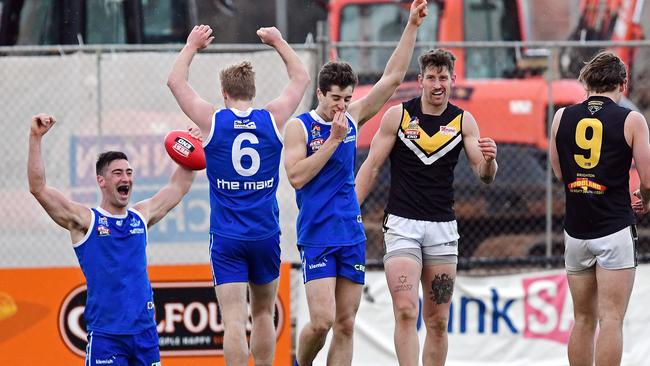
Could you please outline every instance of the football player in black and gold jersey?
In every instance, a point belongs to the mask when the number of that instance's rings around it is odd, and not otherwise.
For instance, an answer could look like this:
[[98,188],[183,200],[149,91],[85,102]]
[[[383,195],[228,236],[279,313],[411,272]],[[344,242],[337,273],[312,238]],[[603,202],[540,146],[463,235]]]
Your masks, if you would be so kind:
[[419,344],[416,329],[418,310],[418,288],[421,281],[424,291],[423,317],[426,327],[426,336],[422,360],[423,365],[444,365],[447,353],[447,325],[456,272],[459,237],[453,207],[453,191],[454,169],[463,148],[476,175],[485,183],[493,182],[497,169],[497,146],[491,138],[481,138],[473,115],[448,102],[454,78],[454,55],[446,50],[436,49],[427,52],[419,57],[420,74],[418,80],[422,92],[421,96],[390,108],[383,116],[380,127],[372,141],[368,157],[360,169],[356,179],[357,196],[360,203],[364,201],[385,159],[390,156],[391,166],[391,185],[384,226],[386,253],[384,257],[385,272],[393,303],[395,322],[394,341],[399,365],[418,365]]
[[[629,170],[634,157],[641,184],[639,194],[641,200],[637,205],[638,211],[646,211],[650,200],[650,148],[648,127],[643,115],[617,105],[625,90],[627,77],[625,64],[612,52],[601,52],[584,66],[579,77],[587,91],[587,99],[581,103],[558,110],[553,119],[551,142],[551,160],[555,175],[563,182],[566,196],[565,227],[565,264],[573,302],[575,322],[568,344],[568,357],[571,365],[594,365],[619,366],[622,355],[622,332],[623,320],[634,282],[636,262],[635,244],[637,239],[634,214],[629,193]],[[600,328],[594,346],[597,324]]]

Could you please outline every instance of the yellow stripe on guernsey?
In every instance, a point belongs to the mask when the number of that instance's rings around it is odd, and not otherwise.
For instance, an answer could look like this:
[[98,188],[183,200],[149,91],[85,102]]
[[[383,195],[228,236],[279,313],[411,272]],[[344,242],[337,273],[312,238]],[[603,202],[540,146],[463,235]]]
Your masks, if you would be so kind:
[[414,140],[406,137],[404,131],[408,129],[411,118],[410,113],[404,108],[403,116],[400,128],[398,132],[398,136],[405,145],[417,155],[424,164],[428,165],[432,164],[451,150],[462,141],[461,126],[462,113],[458,115],[449,123],[434,134],[430,136],[419,126],[419,138]]

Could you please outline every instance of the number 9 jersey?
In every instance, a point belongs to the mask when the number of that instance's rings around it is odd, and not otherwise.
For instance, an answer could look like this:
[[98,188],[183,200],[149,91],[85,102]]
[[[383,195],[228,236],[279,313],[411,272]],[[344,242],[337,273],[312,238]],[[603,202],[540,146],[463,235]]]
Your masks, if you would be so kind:
[[582,239],[593,239],[609,235],[635,223],[636,219],[632,210],[629,189],[629,171],[632,159],[632,150],[625,139],[624,130],[625,121],[631,110],[617,105],[611,98],[600,96],[592,96],[582,103],[567,107],[563,113],[556,134],[556,144],[566,196],[565,230],[571,237]]
[[246,111],[225,108],[215,112],[210,133],[204,142],[207,176],[209,181],[211,213],[210,222],[210,233],[229,238],[243,240],[260,240],[268,238],[279,233],[279,211],[276,196],[279,180],[279,170],[283,145],[280,133],[271,114],[267,110],[250,108]]

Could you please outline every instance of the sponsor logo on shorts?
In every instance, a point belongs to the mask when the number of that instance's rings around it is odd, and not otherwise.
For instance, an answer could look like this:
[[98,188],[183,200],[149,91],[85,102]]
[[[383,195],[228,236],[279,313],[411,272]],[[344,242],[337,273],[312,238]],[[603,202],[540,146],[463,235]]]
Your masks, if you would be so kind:
[[362,215],[358,215],[357,217],[357,221],[358,223],[362,223]]
[[[154,301],[147,304],[148,309],[156,308],[155,320],[159,338],[160,354],[164,357],[223,355],[224,324],[219,312],[219,306],[214,295],[214,289],[212,281],[170,282],[151,283],[154,291]],[[66,345],[70,350],[81,357],[85,356],[87,343],[86,324],[83,316],[87,295],[87,290],[85,285],[73,290],[64,300],[59,313],[59,330]],[[282,304],[278,298],[275,303],[274,320],[277,335],[279,335],[285,321]],[[246,326],[247,338],[252,328],[250,312]],[[153,365],[160,365],[160,361],[156,361]]]
[[321,262],[312,264],[309,264],[308,268],[311,270],[313,269],[326,267],[327,265],[326,260],[325,262]]
[[364,272],[365,274],[365,265],[361,264],[355,264],[354,267],[356,271]]
[[159,362],[155,362],[150,365],[152,366],[160,366],[162,365],[160,361]]
[[95,359],[95,364],[98,365],[109,365],[114,363],[115,357],[116,356],[113,356],[109,359]]

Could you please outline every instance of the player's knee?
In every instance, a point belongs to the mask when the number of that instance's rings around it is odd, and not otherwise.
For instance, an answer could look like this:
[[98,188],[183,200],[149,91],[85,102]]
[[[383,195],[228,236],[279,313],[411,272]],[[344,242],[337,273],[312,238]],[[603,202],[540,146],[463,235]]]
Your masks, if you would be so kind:
[[623,314],[611,313],[604,313],[599,315],[598,322],[598,323],[602,329],[603,326],[618,326],[622,328],[623,324],[624,316]]
[[334,322],[334,318],[326,315],[318,316],[314,317],[311,323],[313,329],[316,333],[320,334],[324,334],[326,335],[333,326]]
[[574,320],[576,324],[587,325],[591,325],[595,326],[598,320],[596,315],[592,313],[586,312],[574,312]]
[[401,304],[395,307],[395,317],[396,321],[401,322],[416,322],[418,316],[419,310],[416,304]]
[[251,316],[254,318],[259,318],[270,317],[272,318],[274,314],[274,306],[252,306],[251,309]]
[[447,332],[448,322],[448,316],[444,316],[436,314],[435,315],[425,316],[423,320],[424,320],[425,324],[428,334],[432,335],[436,337],[442,337],[446,336]]
[[342,319],[338,319],[335,325],[334,326],[336,331],[340,334],[348,337],[352,337],[354,332],[354,320],[355,322],[354,316],[350,316]]

